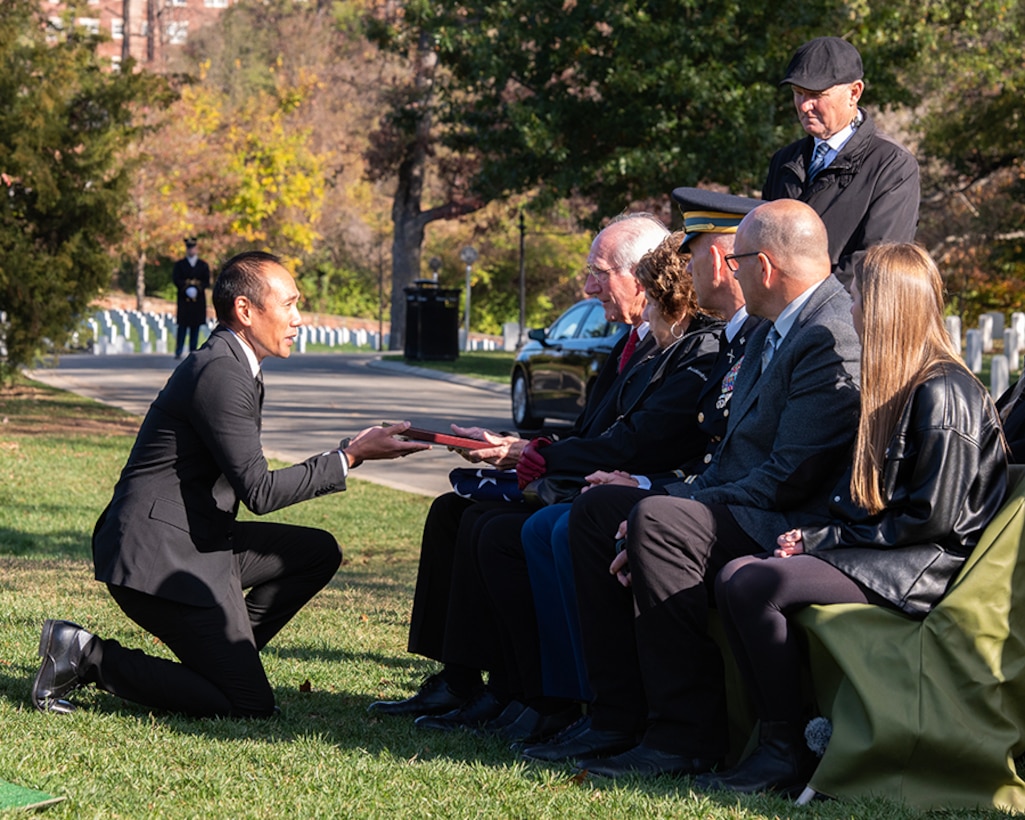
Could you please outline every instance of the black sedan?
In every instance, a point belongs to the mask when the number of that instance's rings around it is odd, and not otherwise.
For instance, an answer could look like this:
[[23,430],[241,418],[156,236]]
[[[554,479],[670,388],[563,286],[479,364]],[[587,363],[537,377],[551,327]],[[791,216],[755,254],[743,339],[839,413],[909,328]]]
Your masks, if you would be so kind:
[[516,356],[511,377],[512,417],[518,430],[529,431],[540,429],[546,419],[575,420],[582,410],[599,371],[614,346],[627,328],[626,324],[607,322],[601,303],[594,298],[575,303],[547,329],[532,329],[528,334],[529,340]]

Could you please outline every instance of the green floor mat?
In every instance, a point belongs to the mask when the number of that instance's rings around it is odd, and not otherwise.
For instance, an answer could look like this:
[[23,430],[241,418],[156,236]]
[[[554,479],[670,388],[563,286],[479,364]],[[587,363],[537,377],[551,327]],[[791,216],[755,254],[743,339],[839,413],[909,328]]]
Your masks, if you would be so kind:
[[0,811],[12,808],[22,808],[26,809],[44,807],[62,801],[65,797],[55,797],[44,792],[19,786],[0,780]]

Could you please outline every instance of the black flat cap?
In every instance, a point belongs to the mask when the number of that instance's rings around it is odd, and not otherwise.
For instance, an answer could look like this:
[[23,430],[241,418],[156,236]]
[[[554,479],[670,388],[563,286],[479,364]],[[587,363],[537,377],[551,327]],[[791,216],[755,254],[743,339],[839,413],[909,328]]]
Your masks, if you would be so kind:
[[836,85],[850,83],[863,78],[864,74],[861,56],[857,49],[845,40],[835,37],[818,37],[804,44],[797,49],[788,66],[786,75],[779,85],[789,84],[813,91],[821,91]]
[[744,215],[763,203],[763,200],[717,192],[705,189],[690,187],[681,187],[673,190],[672,198],[679,206],[684,218],[684,229],[686,234],[679,250],[684,251],[693,239],[703,233],[735,233]]

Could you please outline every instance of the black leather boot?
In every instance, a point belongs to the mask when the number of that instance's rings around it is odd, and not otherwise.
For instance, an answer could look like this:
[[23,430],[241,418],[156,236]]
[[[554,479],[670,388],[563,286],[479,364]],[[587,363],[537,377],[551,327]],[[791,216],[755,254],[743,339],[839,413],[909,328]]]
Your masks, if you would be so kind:
[[732,769],[721,773],[711,773],[698,777],[695,784],[698,788],[728,790],[740,793],[751,793],[774,791],[790,795],[799,792],[807,784],[817,765],[817,759],[804,741],[804,723],[770,722],[762,721],[759,731],[759,744],[749,756]]

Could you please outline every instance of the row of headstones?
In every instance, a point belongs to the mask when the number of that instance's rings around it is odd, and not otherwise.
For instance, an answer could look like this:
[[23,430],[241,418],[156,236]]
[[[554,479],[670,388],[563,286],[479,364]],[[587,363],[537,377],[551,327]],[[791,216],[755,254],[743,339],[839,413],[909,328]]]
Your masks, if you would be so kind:
[[86,321],[92,337],[92,352],[97,355],[110,355],[136,352],[136,339],[139,353],[168,353],[177,333],[177,322],[172,314],[161,314],[113,309],[100,311]]
[[[173,314],[163,314],[113,309],[98,312],[86,322],[93,338],[92,353],[99,355],[134,353],[168,353],[175,343],[177,334],[177,323]],[[379,349],[379,334],[363,329],[312,327],[300,326],[296,348],[297,352],[306,352],[307,345],[315,344],[333,347],[350,344],[360,348]],[[388,346],[389,336],[384,334],[384,347]],[[210,320],[210,329],[216,328],[216,320]]]
[[[1003,347],[1002,353],[993,355],[990,361],[990,392],[995,399],[1003,394],[1009,386],[1011,374],[1021,372],[1021,358],[1025,345],[1025,312],[1012,312],[1009,326],[1005,326],[1004,314],[997,312],[980,315],[978,328],[969,329],[964,335],[965,342],[963,356],[968,367],[977,375],[983,371],[983,353],[993,353],[995,339],[1002,339]],[[961,322],[959,317],[952,316],[945,319],[948,333],[957,351],[962,354],[961,339]]]
[[[174,315],[169,313],[158,314],[133,310],[108,309],[98,312],[86,322],[91,331],[93,353],[99,355],[134,353],[168,353],[176,341],[177,323]],[[374,350],[388,349],[390,341],[389,333],[384,333],[382,339],[379,333],[361,328],[356,329],[300,326],[295,351],[303,354],[311,344],[333,347],[347,345]],[[493,338],[470,338],[470,351],[493,351],[501,348]],[[216,319],[209,322],[211,330],[216,326]],[[461,337],[460,349],[466,349]]]

